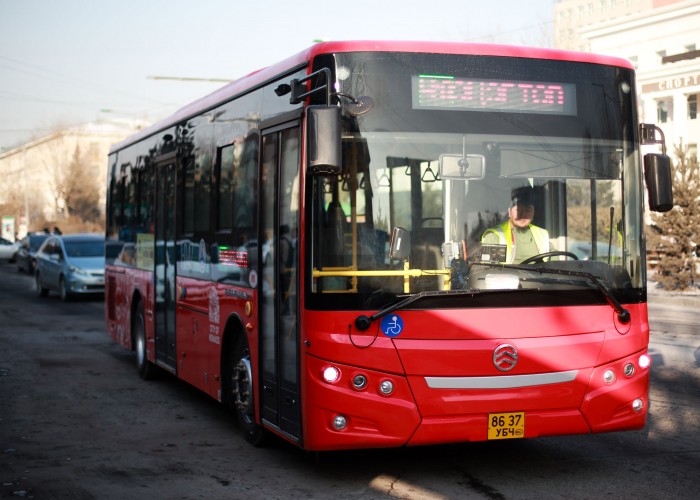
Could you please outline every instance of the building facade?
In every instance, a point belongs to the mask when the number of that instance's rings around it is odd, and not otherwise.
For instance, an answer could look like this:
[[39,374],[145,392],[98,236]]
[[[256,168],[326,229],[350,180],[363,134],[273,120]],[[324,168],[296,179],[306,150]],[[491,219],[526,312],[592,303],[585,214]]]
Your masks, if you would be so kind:
[[51,223],[59,224],[67,216],[64,196],[67,177],[72,163],[77,161],[87,172],[85,177],[92,180],[99,192],[100,208],[104,210],[106,187],[106,160],[111,145],[121,140],[134,131],[134,128],[111,124],[98,123],[58,131],[0,154],[0,216],[14,219],[17,237],[21,238],[27,232],[42,229],[44,224]]
[[660,3],[658,0],[555,0],[553,12],[554,32],[554,44],[555,48],[585,52],[591,51],[590,42],[582,33],[601,23],[612,21],[616,23],[623,22],[629,16],[645,12],[653,8],[655,4]]
[[[700,95],[700,0],[560,0],[555,3],[555,41],[559,41],[557,48],[583,50],[622,57],[631,61],[636,67],[637,89],[640,105],[639,113],[640,121],[659,125],[664,132],[669,151],[673,157],[674,146],[686,147],[689,154],[697,157],[697,150],[700,139],[700,120],[698,116],[698,102]],[[591,7],[599,15],[582,18],[575,16],[581,7],[586,11]],[[567,45],[570,39],[574,45]]]

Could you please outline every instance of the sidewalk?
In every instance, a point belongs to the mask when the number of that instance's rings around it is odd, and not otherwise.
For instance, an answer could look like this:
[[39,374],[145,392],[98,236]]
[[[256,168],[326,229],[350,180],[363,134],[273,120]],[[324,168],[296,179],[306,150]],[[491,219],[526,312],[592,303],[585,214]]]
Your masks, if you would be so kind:
[[648,303],[682,307],[700,307],[700,291],[696,290],[680,292],[674,291],[667,291],[657,287],[657,283],[653,281],[649,280],[648,283],[647,293]]

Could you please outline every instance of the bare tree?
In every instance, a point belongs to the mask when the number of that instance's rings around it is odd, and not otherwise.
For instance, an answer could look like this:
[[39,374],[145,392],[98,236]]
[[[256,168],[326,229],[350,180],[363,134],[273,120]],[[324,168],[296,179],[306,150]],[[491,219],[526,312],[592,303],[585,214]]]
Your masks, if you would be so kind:
[[95,175],[89,163],[81,154],[79,146],[76,146],[73,156],[66,173],[63,184],[63,195],[69,216],[78,218],[81,222],[92,223],[96,223],[100,222],[102,217],[100,209],[100,196]]
[[47,137],[39,151],[38,157],[39,165],[44,174],[42,178],[45,183],[45,191],[49,192],[53,206],[53,220],[63,214],[63,205],[65,190],[65,181],[67,169],[71,160],[66,136],[60,132],[56,132]]

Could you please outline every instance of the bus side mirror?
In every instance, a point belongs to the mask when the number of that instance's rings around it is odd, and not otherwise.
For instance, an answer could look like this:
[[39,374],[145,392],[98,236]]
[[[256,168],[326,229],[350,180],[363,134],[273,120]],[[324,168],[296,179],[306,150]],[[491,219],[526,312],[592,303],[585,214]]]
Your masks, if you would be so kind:
[[336,176],[341,173],[342,165],[341,126],[341,109],[336,106],[319,106],[315,105],[307,107],[308,172],[312,175]]
[[670,158],[666,154],[649,153],[644,156],[645,176],[649,199],[649,204],[650,210],[658,212],[666,212],[672,209],[673,205],[672,180],[672,174]]

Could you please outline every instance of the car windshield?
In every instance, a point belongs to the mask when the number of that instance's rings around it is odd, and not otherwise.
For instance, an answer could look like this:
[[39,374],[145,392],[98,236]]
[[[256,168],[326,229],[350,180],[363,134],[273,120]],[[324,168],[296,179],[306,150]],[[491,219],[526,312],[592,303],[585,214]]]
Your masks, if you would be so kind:
[[64,245],[68,256],[76,258],[91,257],[105,257],[105,246],[103,241],[64,241]]

